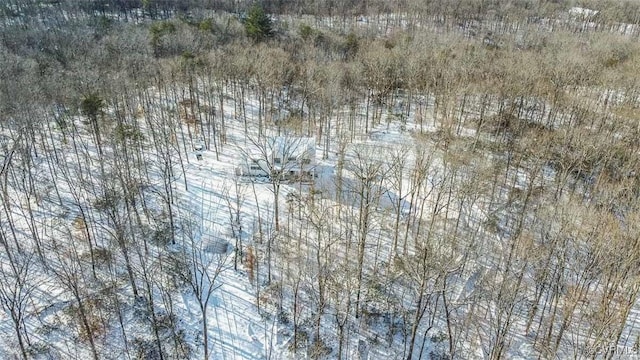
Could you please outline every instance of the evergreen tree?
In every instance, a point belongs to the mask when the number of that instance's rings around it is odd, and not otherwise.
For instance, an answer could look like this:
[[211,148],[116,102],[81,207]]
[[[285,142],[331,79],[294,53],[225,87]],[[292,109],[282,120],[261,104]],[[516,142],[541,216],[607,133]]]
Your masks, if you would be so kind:
[[263,41],[273,36],[272,21],[261,6],[255,3],[249,10],[247,17],[244,24],[247,35],[252,39],[257,42]]

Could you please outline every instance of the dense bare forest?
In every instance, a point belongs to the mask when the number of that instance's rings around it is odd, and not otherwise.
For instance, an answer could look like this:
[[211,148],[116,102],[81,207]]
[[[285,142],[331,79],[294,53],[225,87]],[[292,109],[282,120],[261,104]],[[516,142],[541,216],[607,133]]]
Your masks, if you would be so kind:
[[[0,357],[27,359],[393,359],[614,358],[640,354],[640,1],[577,0],[403,0],[249,1],[239,0],[5,0],[0,3],[0,301]],[[304,156],[291,145],[305,143]]]

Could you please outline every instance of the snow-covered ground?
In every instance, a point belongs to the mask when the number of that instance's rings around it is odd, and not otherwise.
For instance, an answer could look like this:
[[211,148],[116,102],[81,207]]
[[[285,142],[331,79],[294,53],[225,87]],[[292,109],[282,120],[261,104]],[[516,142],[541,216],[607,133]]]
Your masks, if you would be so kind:
[[[17,151],[4,154],[7,186],[2,194],[5,207],[0,217],[5,245],[2,267],[3,275],[12,272],[8,254],[18,254],[14,264],[30,264],[24,281],[32,284],[24,308],[24,329],[31,354],[37,358],[91,358],[85,326],[92,329],[99,358],[155,358],[154,346],[173,348],[172,358],[204,357],[203,312],[207,314],[208,353],[211,359],[294,359],[308,357],[315,332],[323,341],[325,357],[336,358],[341,344],[343,358],[394,359],[407,358],[410,333],[414,329],[413,359],[426,358],[446,352],[450,335],[460,358],[487,358],[500,341],[508,341],[507,357],[529,359],[537,354],[527,320],[532,291],[526,288],[520,297],[510,299],[490,286],[509,280],[515,283],[507,257],[517,212],[528,190],[534,202],[538,200],[533,190],[552,186],[559,175],[548,166],[533,172],[526,159],[499,174],[490,167],[503,156],[489,151],[479,156],[469,144],[483,143],[488,137],[477,132],[472,113],[465,115],[466,125],[452,131],[434,120],[431,97],[421,99],[425,106],[398,117],[392,105],[366,132],[338,133],[337,127],[316,142],[317,179],[310,183],[283,182],[278,190],[280,229],[275,230],[275,185],[266,178],[240,177],[234,172],[255,137],[259,108],[256,98],[245,98],[246,113],[240,113],[232,92],[225,99],[226,140],[215,149],[212,136],[202,143],[195,130],[179,121],[167,121],[161,110],[170,102],[151,90],[156,98],[141,116],[129,120],[145,137],[141,144],[105,141],[103,165],[89,126],[81,116],[69,115],[67,131],[52,130],[33,143],[7,131],[4,146]],[[116,192],[126,189],[141,192],[144,203],[128,204],[139,211],[126,211],[126,202],[108,198],[110,186]],[[619,342],[626,345],[639,335],[637,319],[640,309],[635,303]],[[429,289],[421,294],[430,301],[419,327],[411,329],[420,286]],[[354,313],[359,254],[367,299]],[[1,357],[18,356],[17,338],[0,337]],[[153,240],[167,230],[169,207],[174,217],[175,245]],[[9,311],[0,314],[0,329],[7,334],[15,333]],[[537,219],[523,215],[526,236],[536,237]],[[154,230],[128,228],[133,216],[143,217]],[[578,322],[567,330],[581,347],[584,335]],[[141,182],[128,188],[117,181],[126,172]],[[346,339],[342,345],[338,340],[338,321],[344,318]],[[531,286],[533,274],[524,271],[520,286]],[[573,348],[563,342],[557,353],[568,356]],[[20,151],[25,144],[38,150],[39,157]],[[195,293],[211,285],[206,302]],[[333,288],[321,297],[316,290],[327,283]],[[78,320],[82,311],[89,313],[87,326]],[[129,285],[132,276],[138,288],[138,299]],[[265,137],[280,134],[272,124]],[[544,118],[547,113],[533,109],[532,116]],[[500,335],[505,315],[511,323]],[[293,328],[300,332],[297,353]],[[431,256],[420,268],[421,253]],[[362,239],[362,255],[358,252],[356,239]],[[32,190],[27,176],[37,179]],[[189,350],[179,353],[181,340]],[[355,115],[362,117],[365,109],[358,108]],[[132,238],[120,239],[118,230]],[[251,130],[245,133],[245,115]],[[121,162],[124,156],[141,157]],[[175,271],[180,264],[190,271]],[[163,324],[158,331],[148,324]],[[127,152],[123,146],[140,147]],[[90,265],[95,256],[97,270]],[[413,235],[417,227],[423,236]],[[89,252],[92,241],[96,254]]]

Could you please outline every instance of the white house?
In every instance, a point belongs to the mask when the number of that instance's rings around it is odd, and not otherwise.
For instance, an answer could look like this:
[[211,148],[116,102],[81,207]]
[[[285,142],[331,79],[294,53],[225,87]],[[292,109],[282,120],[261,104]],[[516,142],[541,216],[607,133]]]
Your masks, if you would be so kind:
[[242,176],[264,177],[271,176],[279,176],[284,179],[311,179],[315,177],[316,157],[316,146],[314,138],[298,137],[269,137],[260,142],[256,142],[250,146],[250,149],[245,149],[241,163],[236,169],[236,174]]

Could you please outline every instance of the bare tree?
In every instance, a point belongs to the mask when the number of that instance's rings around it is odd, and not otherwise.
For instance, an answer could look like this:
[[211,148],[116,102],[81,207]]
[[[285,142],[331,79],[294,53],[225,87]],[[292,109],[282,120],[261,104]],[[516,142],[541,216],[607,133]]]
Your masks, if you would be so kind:
[[255,153],[252,154],[251,149],[247,149],[243,150],[245,156],[250,164],[256,164],[269,178],[271,182],[274,199],[274,223],[276,232],[280,230],[280,193],[281,185],[288,179],[314,175],[304,173],[310,164],[315,161],[315,142],[308,138],[282,137],[273,137],[265,136],[257,138],[248,136],[249,143],[254,147]]
[[408,158],[410,153],[408,146],[400,146],[392,148],[389,168],[389,175],[386,179],[386,181],[390,186],[390,190],[392,190],[396,193],[387,192],[393,205],[394,214],[393,231],[393,252],[397,254],[398,248],[398,241],[400,234],[400,220],[404,210],[403,204],[405,200],[410,193],[407,192],[405,183],[407,179],[405,174],[408,172],[409,160]]
[[[72,246],[60,246],[55,252],[57,266],[51,269],[56,278],[71,295],[73,300],[77,306],[77,310],[81,329],[89,343],[92,355],[95,360],[100,358],[95,338],[97,334],[95,314],[92,313],[91,308],[88,303],[88,299],[90,294],[90,289],[95,289],[89,286],[87,281],[84,277],[83,264],[76,249]],[[70,233],[68,239],[70,244],[74,244]]]
[[175,271],[191,289],[198,303],[202,318],[202,331],[204,351],[203,359],[209,359],[209,342],[208,315],[209,305],[214,292],[222,285],[218,279],[221,273],[226,269],[228,260],[228,243],[218,235],[205,233],[203,228],[197,224],[187,225],[181,250],[174,258],[174,264],[180,267]]
[[242,261],[242,257],[243,251],[242,246],[242,235],[243,231],[241,215],[242,204],[244,203],[247,189],[246,186],[242,184],[238,176],[234,177],[234,191],[232,196],[227,189],[223,190],[223,195],[226,202],[229,213],[229,222],[233,238],[235,239],[234,254],[234,270],[237,270],[238,260]]
[[18,263],[11,268],[0,266],[0,305],[5,312],[11,319],[22,357],[26,360],[29,358],[28,353],[29,341],[27,329],[25,325],[25,319],[27,315],[32,294],[37,288],[32,260],[30,256],[26,255],[15,258]]
[[351,149],[350,158],[346,167],[353,177],[355,181],[353,199],[356,202],[358,211],[357,232],[357,252],[356,256],[357,266],[358,289],[355,302],[356,317],[358,317],[360,310],[360,299],[364,269],[364,258],[367,241],[371,225],[372,215],[379,203],[382,192],[382,188],[381,183],[387,172],[387,164],[379,157],[379,151],[376,147],[366,144],[357,144]]

